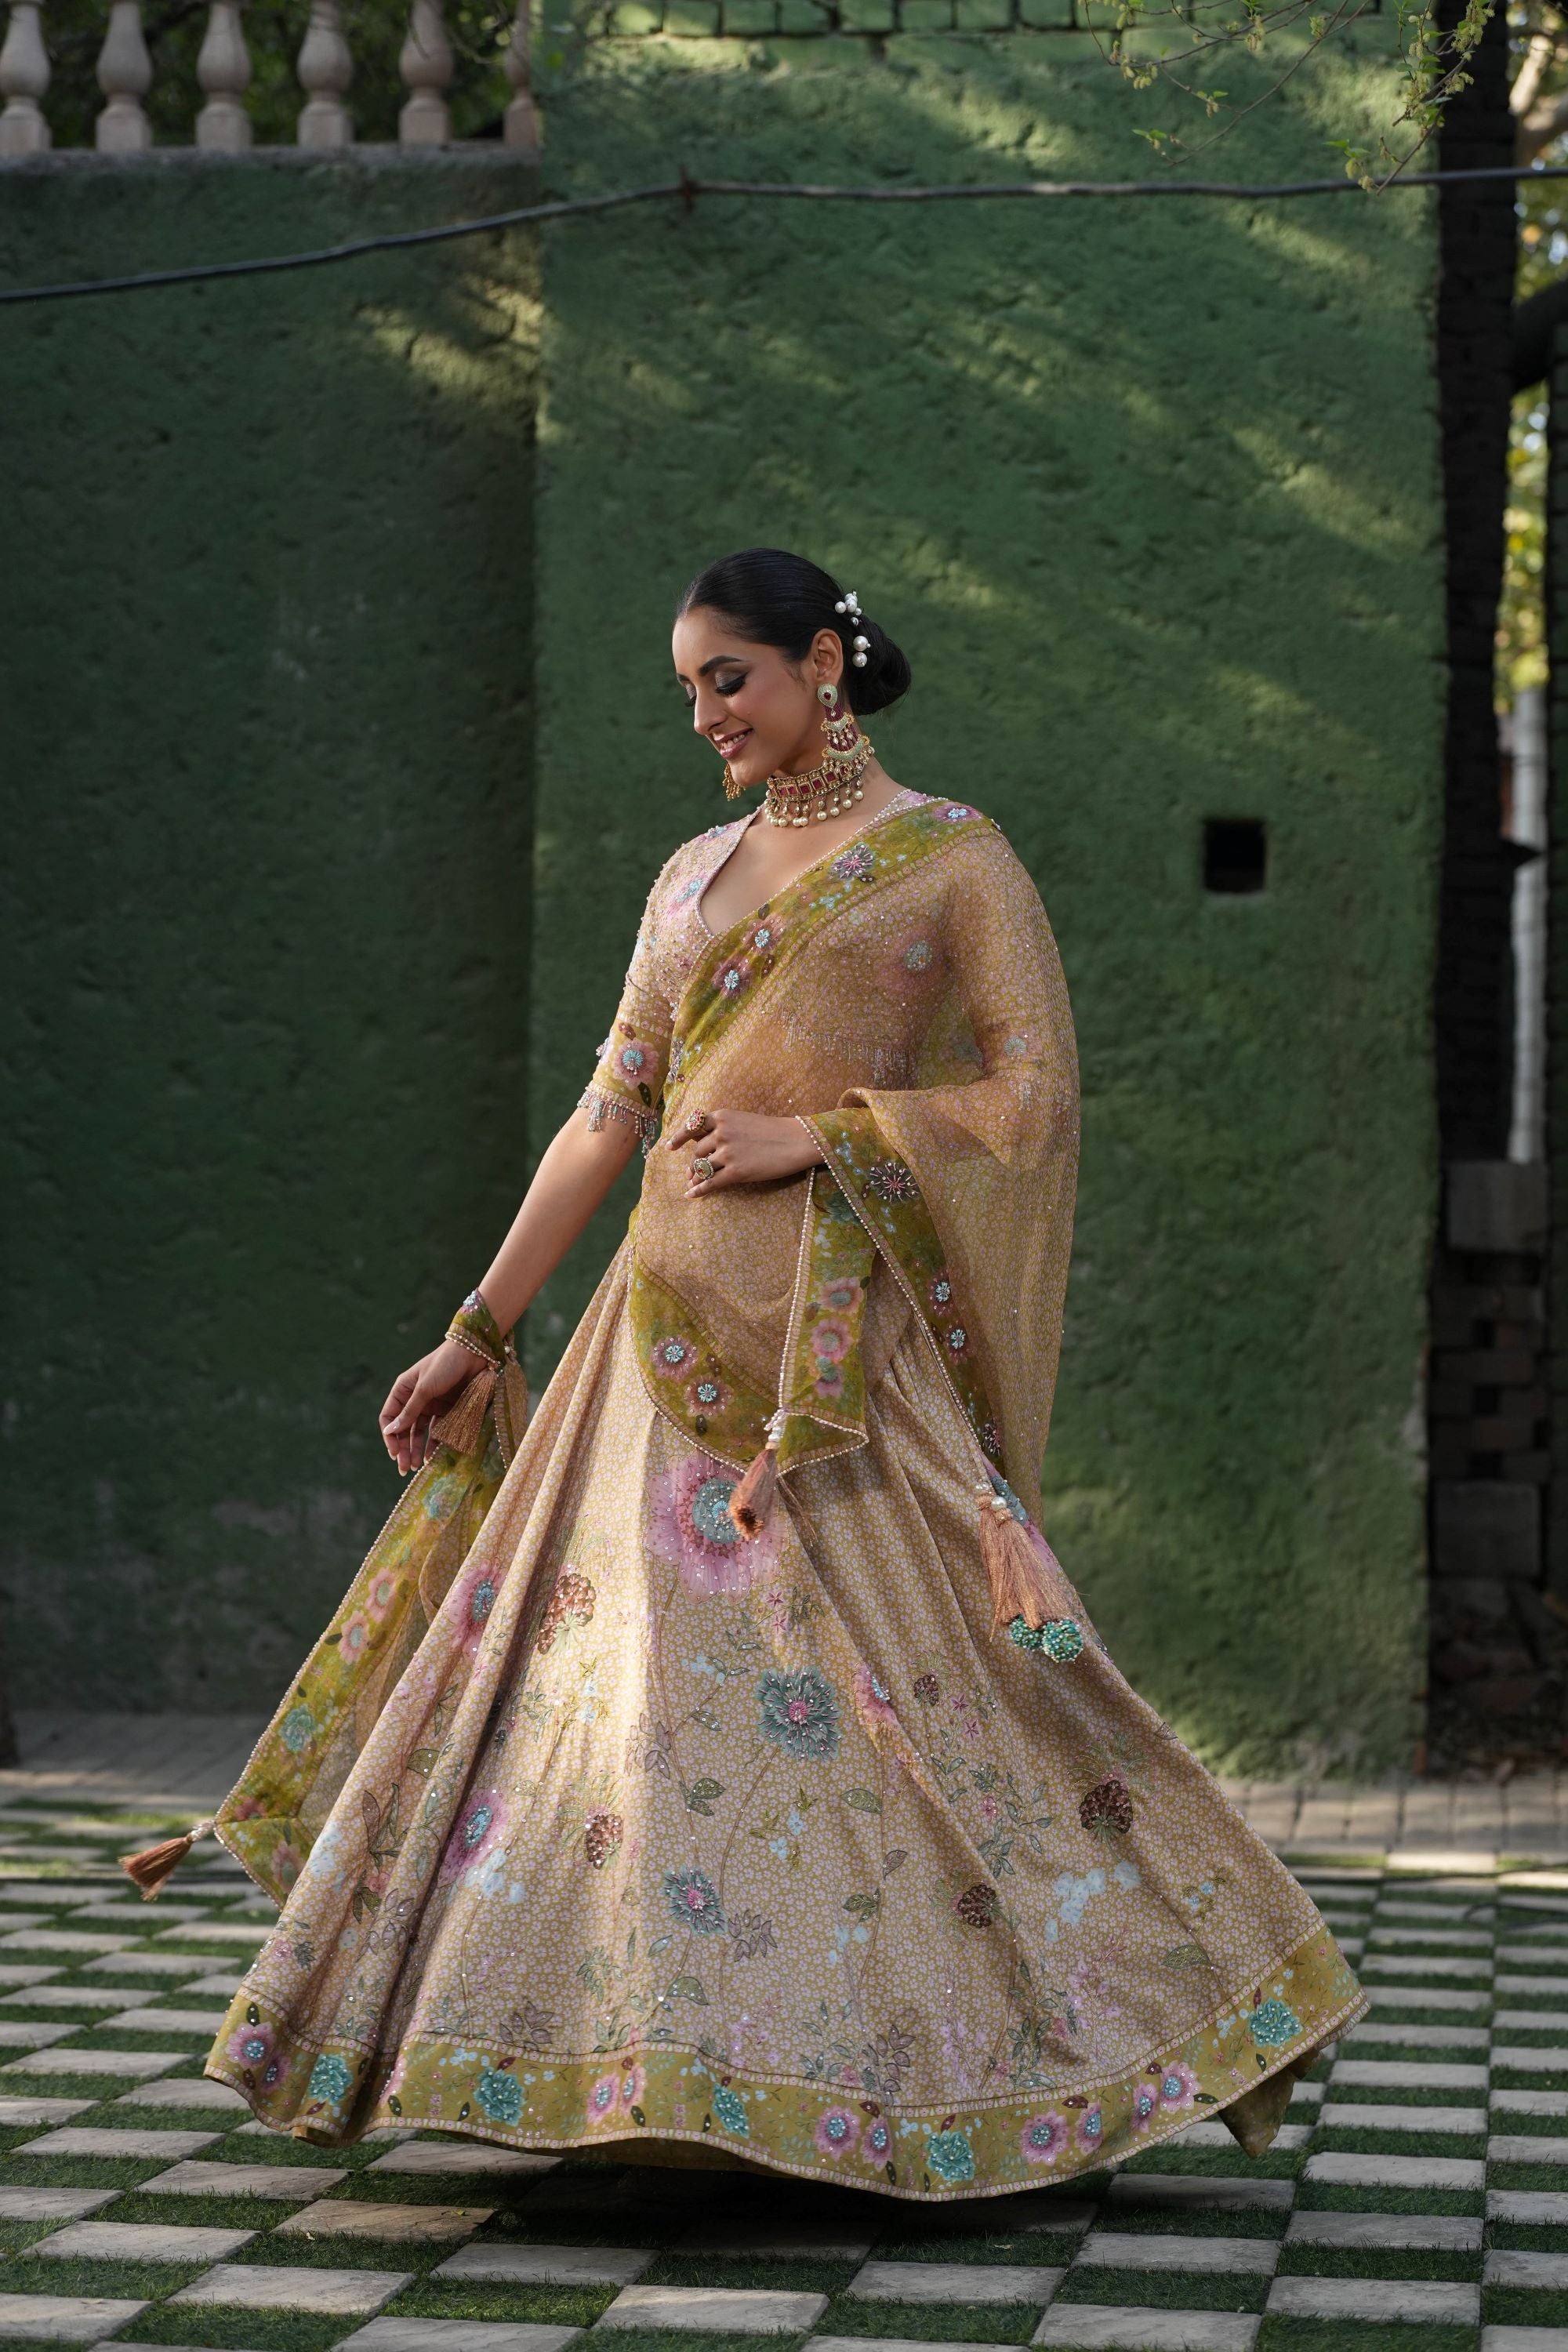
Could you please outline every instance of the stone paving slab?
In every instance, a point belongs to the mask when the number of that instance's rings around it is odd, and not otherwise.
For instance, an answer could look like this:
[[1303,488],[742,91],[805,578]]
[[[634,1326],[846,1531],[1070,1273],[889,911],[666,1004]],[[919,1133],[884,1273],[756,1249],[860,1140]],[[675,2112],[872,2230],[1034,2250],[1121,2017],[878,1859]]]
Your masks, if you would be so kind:
[[0,1963],[0,1984],[24,1988],[47,1982],[64,1973],[63,1964],[13,1962]]
[[622,2286],[634,2283],[656,2258],[655,2249],[627,2247],[580,2247],[491,2242],[465,2247],[437,2266],[432,2275],[458,2282],[488,2282],[517,2285]]
[[1492,2024],[1494,2032],[1568,2032],[1568,2013],[1558,2011],[1503,2008],[1494,2011]]
[[1268,2315],[1326,2321],[1356,2320],[1383,2325],[1415,2322],[1478,2326],[1481,2315],[1479,2288],[1448,2281],[1394,2281],[1362,2278],[1290,2277],[1275,2279],[1268,2293]]
[[1490,1997],[1487,1991],[1449,1987],[1420,1987],[1403,1982],[1385,1986],[1369,1982],[1364,1986],[1370,2000],[1372,2022],[1363,2026],[1363,2032],[1375,2033],[1383,2030],[1386,2012],[1393,2010],[1426,2010],[1447,2012],[1479,2013],[1489,2006]]
[[368,2170],[428,2176],[489,2173],[494,2175],[542,2175],[557,2168],[560,2159],[554,2156],[516,2150],[454,2138],[443,2141],[415,2141],[395,2147],[373,2161]]
[[0,2021],[0,2049],[42,2049],[82,2030],[82,2023],[64,2021],[56,2023],[11,2020]]
[[1490,2189],[1486,2198],[1488,2220],[1531,2226],[1568,2228],[1568,2193],[1497,2189]]
[[1285,2242],[1351,2250],[1391,2251],[1428,2250],[1470,2253],[1481,2251],[1485,2224],[1478,2218],[1415,2214],[1324,2210],[1293,2212],[1286,2231]]
[[387,2200],[356,2200],[333,2199],[314,2203],[280,2222],[269,2233],[275,2241],[300,2235],[313,2239],[332,2236],[395,2240],[412,2244],[449,2243],[468,2236],[490,2218],[494,2208],[425,2204],[405,2205]]
[[1131,2174],[1118,2173],[1110,2182],[1107,2200],[1112,2207],[1161,2209],[1174,2211],[1289,2210],[1294,2200],[1294,2185],[1291,2180],[1230,2176]]
[[187,1980],[204,1967],[201,1957],[195,1954],[178,1956],[141,1948],[121,1951],[88,1961],[83,1973],[123,1974],[161,1976]]
[[118,2097],[112,2104],[121,2106],[210,2111],[245,2111],[247,2104],[241,2094],[227,2084],[202,2077],[177,2077],[142,2084]]
[[79,2189],[51,2186],[0,2186],[0,2220],[17,2221],[79,2221],[117,2200],[122,2193],[119,2189]]
[[1483,2285],[1562,2292],[1568,2287],[1568,2255],[1543,2252],[1499,2249],[1487,2253],[1483,2279]]
[[1308,2157],[1303,2177],[1312,2182],[1349,2188],[1423,2190],[1445,2193],[1479,2191],[1485,2187],[1486,2167],[1480,2158],[1325,2152]]
[[974,2306],[1023,2304],[1046,2305],[1064,2275],[1060,2268],[1000,2263],[951,2263],[868,2260],[845,2290],[857,2299],[941,2304],[964,2303]]
[[1278,2262],[1279,2242],[1272,2239],[1248,2239],[1090,2231],[1074,2257],[1074,2266],[1093,2266],[1209,2274],[1273,2274]]
[[132,2127],[120,2128],[67,2126],[37,2139],[26,2142],[12,2151],[12,2157],[174,2159],[187,2157],[210,2144],[216,2135],[203,2131]]
[[146,2223],[82,2221],[51,2233],[30,2250],[34,2257],[100,2261],[188,2263],[218,2261],[249,2242],[257,2233],[251,2230]]
[[199,1925],[177,1925],[161,1932],[156,1939],[160,1944],[185,1939],[258,1948],[269,1931],[267,1923],[249,1924],[236,1922],[208,1921]]
[[1467,2049],[1484,2052],[1490,2042],[1487,2028],[1475,2026],[1424,2025],[1407,2022],[1369,2019],[1362,2021],[1345,2039],[1353,2042],[1412,2049]]
[[[218,1970],[207,1972],[183,1985],[181,1989],[187,1993],[205,1993],[223,1996],[230,2001],[246,1979],[242,1973]],[[390,2321],[381,2321],[372,2325],[395,2325]]]
[[1340,2102],[1325,2102],[1319,2114],[1323,2127],[1408,2134],[1413,2132],[1479,2137],[1488,2132],[1489,2109],[1483,2107]]
[[1481,2332],[1479,2352],[1568,2352],[1568,2329],[1488,2326]]
[[1487,2153],[1488,2162],[1551,2164],[1557,2165],[1568,2164],[1568,2137],[1557,2136],[1497,2135],[1489,2139]]
[[[1222,2120],[1195,2122],[1180,2132],[1173,2143],[1184,2151],[1196,2149],[1214,2150],[1232,2154],[1239,2154],[1238,2143]],[[1270,2153],[1289,2153],[1303,2147],[1311,2137],[1311,2125],[1287,2122],[1279,2126],[1270,2146]]]
[[44,2050],[0,2067],[0,2077],[14,2074],[39,2076],[47,2074],[132,2079],[152,2077],[187,2062],[190,2052],[132,2051],[78,2048]]
[[1506,2070],[1518,2072],[1568,2073],[1568,2047],[1494,2045],[1491,2053],[1491,2063],[1494,2070]]
[[1495,2114],[1526,2115],[1541,2118],[1568,2118],[1568,2093],[1515,2087],[1492,2089],[1489,2098],[1490,2110]]
[[97,2104],[96,2100],[47,2096],[20,2096],[13,2095],[0,2096],[0,2127],[12,2127],[63,2122],[70,2116],[84,2112]]
[[1341,2085],[1367,2088],[1486,2092],[1489,2087],[1489,2068],[1470,2063],[1435,2064],[1395,2061],[1382,2062],[1341,2058],[1332,2064],[1329,2079],[1330,2088]]
[[[581,2332],[574,2327],[520,2322],[382,2316],[341,2341],[335,2352],[559,2352]],[[866,2352],[864,2341],[858,2338],[853,2352]],[[889,2347],[880,2346],[877,2352],[889,2352]]]
[[[142,2184],[144,2193],[209,2196],[256,2197],[294,2203],[309,2202],[340,2183],[343,2177],[341,2168],[247,2164],[208,2160],[179,2163]],[[206,2145],[208,2137],[197,2144]]]
[[12,2006],[100,2011],[133,2007],[145,2000],[145,1989],[106,1985],[90,1986],[37,1983],[31,1987],[0,1996],[0,2013]]
[[256,2310],[289,2310],[326,2316],[372,2316],[413,2280],[411,2273],[220,2263],[170,2298],[171,2306],[209,2305]]
[[216,2009],[155,2008],[129,2009],[112,2021],[117,2029],[129,2032],[157,2032],[198,2033],[210,2037],[216,2036],[225,2021],[227,2011]]
[[1136,2307],[1058,2305],[1048,2311],[1030,2343],[1076,2352],[1252,2352],[1261,2322],[1254,2315]]
[[791,2334],[812,2328],[828,2305],[826,2294],[798,2291],[702,2288],[631,2284],[625,2287],[597,2320],[596,2327],[681,2328],[694,2331],[757,2334]]
[[128,1936],[73,1929],[17,1925],[10,1921],[10,1931],[0,1936],[0,1949],[24,1947],[87,1955],[99,1955],[118,1952],[134,1939]]
[[149,2307],[145,2301],[104,2298],[0,2294],[0,2337],[30,2338],[92,2344],[107,2339]]

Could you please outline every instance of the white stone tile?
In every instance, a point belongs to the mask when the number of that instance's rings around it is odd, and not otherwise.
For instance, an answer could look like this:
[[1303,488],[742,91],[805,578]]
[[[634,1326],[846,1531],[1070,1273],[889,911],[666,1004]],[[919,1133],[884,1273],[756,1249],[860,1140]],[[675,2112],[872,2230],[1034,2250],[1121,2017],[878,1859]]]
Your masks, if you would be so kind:
[[1370,1954],[1360,1963],[1359,1974],[1369,1979],[1405,1978],[1474,1984],[1478,1979],[1489,1979],[1492,1972],[1489,1956],[1484,1960],[1441,1958],[1403,1954]]
[[812,2328],[828,2305],[826,2294],[763,2289],[723,2289],[632,2284],[626,2286],[598,2319],[597,2327],[659,2327],[757,2334],[793,2333]]
[[426,2176],[471,2174],[512,2175],[542,2174],[557,2168],[559,2158],[452,2138],[445,2141],[424,2140],[406,2143],[374,2159],[367,2170]]
[[1497,2163],[1559,2165],[1568,2164],[1568,2137],[1558,2136],[1496,2135],[1488,2141],[1487,2161]]
[[117,1976],[123,1974],[161,1976],[186,1981],[205,1965],[199,1955],[174,1955],[143,1948],[126,1950],[88,1961],[83,1972],[89,1975],[100,1973]]
[[1483,2274],[1483,2285],[1558,2291],[1568,2288],[1568,2254],[1501,2249],[1488,2253]]
[[1448,1923],[1463,1927],[1490,1926],[1495,1924],[1497,1915],[1495,1906],[1482,1905],[1472,1907],[1411,1898],[1402,1894],[1384,1899],[1378,1906],[1375,1916],[1378,1923],[1405,1921]]
[[12,2095],[0,2097],[0,2128],[60,2123],[96,2105],[97,2100],[47,2096],[20,2096]]
[[1361,2088],[1487,2092],[1489,2077],[1487,2066],[1460,2062],[1446,2064],[1395,2061],[1372,2061],[1341,2058],[1333,2064],[1329,2080],[1331,2089],[1337,2085]]
[[[862,2336],[843,2337],[814,2334],[806,2339],[801,2352],[869,2352],[873,2345],[876,2352],[931,2352],[926,2340],[878,2336],[871,2340]],[[994,2352],[994,2348],[942,2338],[942,2352]],[[345,2352],[345,2347],[340,2347],[336,2352]]]
[[[222,1996],[230,2001],[246,1981],[242,1973],[219,1970],[196,1977],[180,1989],[186,1993],[205,1993]],[[385,2320],[372,2324],[375,2326],[402,2325]]]
[[8,1933],[0,1934],[0,1949],[26,1948],[98,1956],[119,1951],[134,1939],[126,1935],[43,1926],[16,1927],[13,1921]]
[[464,2247],[438,2265],[432,2275],[460,2282],[489,2282],[517,2285],[622,2286],[637,2280],[655,2257],[655,2250],[628,2247],[569,2246],[492,2242]]
[[[65,1917],[70,1926],[90,1926],[99,1922],[110,1927],[122,1924],[138,1935],[145,1933],[151,1923],[138,1900],[108,1900],[100,1897],[71,1908]],[[205,1916],[203,1906],[186,1905],[176,1906],[160,1907],[160,1917],[163,1922],[188,1921]]]
[[1523,2088],[1495,2088],[1489,2094],[1489,2105],[1494,2114],[1527,2115],[1542,2118],[1568,2118],[1568,2092],[1546,2091]]
[[144,2193],[266,2198],[282,2202],[305,2203],[325,2193],[343,2179],[341,2168],[287,2164],[239,2164],[206,2160],[179,2163],[141,2185]]
[[1492,2021],[1493,2031],[1554,2032],[1568,2032],[1568,2012],[1530,2009],[1506,2008],[1495,2011]]
[[1186,2211],[1226,2211],[1249,2210],[1289,2211],[1293,2204],[1294,2186],[1290,2180],[1239,2176],[1209,2178],[1186,2175],[1131,2174],[1121,2171],[1111,2180],[1107,2197],[1113,2206]]
[[1548,1960],[1568,1969],[1568,1944],[1552,1945],[1532,1940],[1498,1944],[1495,1955],[1496,1960],[1534,1968]]
[[270,1931],[270,1924],[258,1921],[253,1924],[237,1922],[208,1921],[199,1925],[179,1925],[161,1932],[155,1940],[161,1944],[187,1939],[258,1948]]
[[131,2032],[161,2032],[200,2034],[214,2038],[224,2023],[227,2013],[226,2009],[140,2008],[125,2011],[111,2021],[117,2029]]
[[1487,2219],[1527,2226],[1568,2227],[1568,2192],[1556,2192],[1491,2189],[1487,2194]]
[[243,2111],[247,2104],[241,2094],[224,2084],[203,2077],[179,2077],[142,2084],[112,2102],[117,2106],[206,2111]]
[[18,1987],[37,1986],[57,1978],[63,1973],[63,1964],[6,1962],[0,1964],[0,1985]]
[[0,1996],[0,2014],[11,2007],[40,2007],[64,2011],[102,2011],[127,2009],[146,2000],[145,1988],[102,1985],[84,1986],[80,1985],[37,1984],[31,1988]]
[[1321,2081],[1309,2082],[1299,2081],[1292,2084],[1290,2106],[1315,2107],[1321,2105],[1324,2098],[1326,2085]]
[[1373,2023],[1363,2029],[1373,2039],[1388,2011],[1395,2009],[1457,2011],[1472,2014],[1488,2009],[1491,1996],[1487,1991],[1465,1990],[1457,1987],[1431,1988],[1405,1984],[1385,1985],[1366,1984]]
[[160,2158],[174,2159],[190,2156],[195,2149],[209,2145],[217,2135],[211,2132],[156,2129],[139,2127],[117,2128],[68,2126],[13,2149],[12,2158],[27,2157],[154,2159]]
[[1362,2021],[1346,2039],[1352,2042],[1412,2049],[1468,2049],[1484,2053],[1491,2037],[1484,2027],[1450,2025],[1424,2025],[1370,2018]]
[[851,2297],[915,2303],[982,2305],[1047,2304],[1064,2273],[1059,2268],[995,2263],[950,2263],[874,2260],[866,2262],[845,2290]]
[[1279,2242],[1271,2239],[1236,2239],[1098,2230],[1087,2234],[1075,2257],[1075,2266],[1177,2272],[1209,2274],[1273,2274],[1278,2262]]
[[1360,2154],[1326,2152],[1308,2158],[1303,2177],[1315,2183],[1361,2189],[1426,2190],[1444,2193],[1480,2191],[1485,2184],[1485,2163],[1479,2158],[1407,2156],[1393,2153]]
[[89,2189],[47,2186],[0,2186],[0,2220],[17,2221],[79,2221],[117,2200],[122,2192],[117,2189]]
[[33,2257],[100,2261],[189,2263],[218,2261],[238,2250],[257,2234],[254,2231],[149,2223],[82,2221],[50,2234],[29,2250]]
[[149,2307],[143,2300],[0,2294],[0,2337],[58,2340],[90,2345],[107,2339]]
[[[335,2352],[560,2352],[580,2331],[574,2327],[526,2323],[487,2322],[459,2319],[383,2316],[341,2341]],[[858,2339],[853,2352],[867,2352],[863,2339]],[[888,2352],[886,2346],[879,2346],[876,2352]]]
[[1437,1945],[1447,1948],[1478,1951],[1489,1957],[1493,1940],[1490,1934],[1480,1929],[1428,1927],[1399,1929],[1373,1926],[1368,1937],[1369,1944],[1383,1948],[1415,1945]]
[[1484,2224],[1479,2218],[1328,2210],[1293,2213],[1286,2233],[1286,2242],[1374,2251],[1434,2250],[1464,2252],[1479,2252],[1482,2244]]
[[413,2243],[451,2243],[467,2237],[491,2217],[492,2208],[423,2204],[400,2204],[388,2200],[330,2200],[317,2202],[286,2219],[270,2232],[274,2238],[300,2236],[314,2240],[331,2236],[394,2240]]
[[1277,2277],[1270,2287],[1267,2307],[1268,2315],[1324,2321],[1343,2320],[1389,2324],[1422,2322],[1476,2326],[1480,2316],[1479,2287],[1446,2281],[1408,2281],[1361,2278]]
[[62,2041],[74,2033],[85,2030],[87,2021],[48,2023],[14,2020],[0,2021],[0,2049],[42,2049]]
[[1479,2137],[1489,2129],[1489,2111],[1485,2107],[1333,2102],[1322,2105],[1320,2120],[1324,2127],[1399,2133],[1437,2133]]
[[11,1841],[0,1846],[0,1854],[8,1859],[19,1858],[35,1865],[45,1863],[63,1867],[82,1864],[106,1864],[113,1860],[110,1848],[114,1840],[107,1833],[100,1841],[90,1845],[53,1841]]
[[169,2299],[171,2306],[210,2305],[263,2310],[289,2309],[336,2316],[373,2315],[411,2282],[413,2274],[403,2272],[219,2264]]
[[1561,1895],[1554,1898],[1545,1894],[1531,1894],[1517,1890],[1520,1882],[1510,1877],[1499,1883],[1509,1891],[1504,1906],[1505,1915],[1519,1912],[1553,1914],[1561,1917],[1568,1905]]
[[1033,2345],[1074,2352],[1252,2352],[1261,2323],[1257,2315],[1136,2307],[1058,2304],[1047,2312],[1031,2340]]
[[0,2068],[0,2078],[12,2073],[32,2076],[58,2075],[132,2079],[151,2078],[188,2062],[190,2052],[87,2049],[79,2046],[41,2051]]
[[1482,2329],[1479,2352],[1568,2352],[1568,2329],[1543,2328],[1493,2325]]
[[1494,2043],[1491,2054],[1492,2070],[1551,2073],[1568,2072],[1568,2047],[1557,2046],[1533,2047]]
[[[1208,2149],[1228,2153],[1238,2153],[1238,2143],[1222,2120],[1207,2120],[1191,2125],[1175,2137],[1174,2143],[1184,2150]],[[1279,2126],[1269,2145],[1270,2154],[1293,2152],[1304,2147],[1311,2136],[1312,2127],[1310,2124],[1287,2122]]]
[[30,1882],[8,1874],[0,1874],[0,1922],[14,1924],[14,1907],[42,1906],[47,1910],[58,1908],[64,1912],[83,1900],[80,1880]]
[[672,2250],[685,2255],[862,2262],[869,2255],[874,2239],[869,2236],[853,2237],[850,2225],[836,2229],[826,2218],[819,2222],[759,2219],[724,2221],[700,2226],[677,2241]]
[[1555,1996],[1568,1992],[1568,1972],[1549,1975],[1524,1973],[1500,1972],[1494,1979],[1494,1990],[1500,1994],[1539,1994],[1544,1996]]
[[[1496,1848],[1444,1849],[1415,1842],[1389,1850],[1384,1864],[1388,1874],[1417,1874],[1435,1886],[1447,1883],[1450,1875],[1464,1882],[1483,1881],[1488,1892],[1495,1882],[1498,1855]],[[1452,1891],[1469,1894],[1472,1886],[1467,1883],[1454,1886]]]

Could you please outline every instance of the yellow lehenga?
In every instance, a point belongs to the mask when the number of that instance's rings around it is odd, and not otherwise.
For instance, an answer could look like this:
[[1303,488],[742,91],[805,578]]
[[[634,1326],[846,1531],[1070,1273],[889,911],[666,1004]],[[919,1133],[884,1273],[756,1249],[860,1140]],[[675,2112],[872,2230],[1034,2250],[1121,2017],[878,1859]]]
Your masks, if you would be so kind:
[[[218,1835],[284,1906],[207,2062],[269,2124],[325,2143],[398,2122],[520,2147],[761,2167],[921,2200],[952,2199],[1058,2181],[1222,2113],[1249,2152],[1268,2145],[1298,2074],[1366,2005],[1322,1918],[1182,1742],[1124,1683],[1036,1522],[1070,1240],[1078,1150],[1077,1054],[1058,952],[1036,889],[995,826],[967,805],[906,794],[730,932],[708,934],[700,900],[740,833],[721,825],[677,852],[655,884],[621,1003],[584,1102],[651,1135],[697,1106],[805,1116],[826,1163],[796,1180],[686,1200],[681,1159],[653,1152],[630,1230],[526,1431],[500,1388],[472,1452],[444,1451],[410,1486],[219,1817]],[[761,1534],[742,1538],[728,1503],[772,1428],[781,1483]],[[997,1623],[999,1520],[1035,1601]]]

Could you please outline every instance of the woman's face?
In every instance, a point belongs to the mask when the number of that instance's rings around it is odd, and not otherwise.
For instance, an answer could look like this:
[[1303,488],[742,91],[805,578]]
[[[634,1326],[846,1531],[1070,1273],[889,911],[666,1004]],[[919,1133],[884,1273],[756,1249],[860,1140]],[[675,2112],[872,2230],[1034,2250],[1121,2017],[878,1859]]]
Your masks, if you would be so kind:
[[822,682],[838,683],[843,665],[842,646],[833,630],[820,631],[802,665],[792,664],[782,649],[744,640],[723,616],[704,607],[692,607],[676,622],[672,638],[672,655],[678,680],[691,709],[693,727],[728,763],[736,784],[749,790],[777,772],[803,772],[822,758],[821,710],[816,689]]

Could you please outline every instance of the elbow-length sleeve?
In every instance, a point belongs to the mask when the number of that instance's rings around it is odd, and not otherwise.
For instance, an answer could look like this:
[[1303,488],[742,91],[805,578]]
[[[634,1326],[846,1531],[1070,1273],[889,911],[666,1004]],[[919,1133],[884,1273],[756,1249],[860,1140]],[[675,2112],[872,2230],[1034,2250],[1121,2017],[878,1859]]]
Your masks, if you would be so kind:
[[649,896],[618,1005],[592,1077],[576,1106],[588,1112],[590,1128],[597,1129],[614,1117],[634,1124],[647,1152],[658,1131],[669,1059],[673,1008],[661,981],[658,951],[658,912],[664,877],[660,876]]

